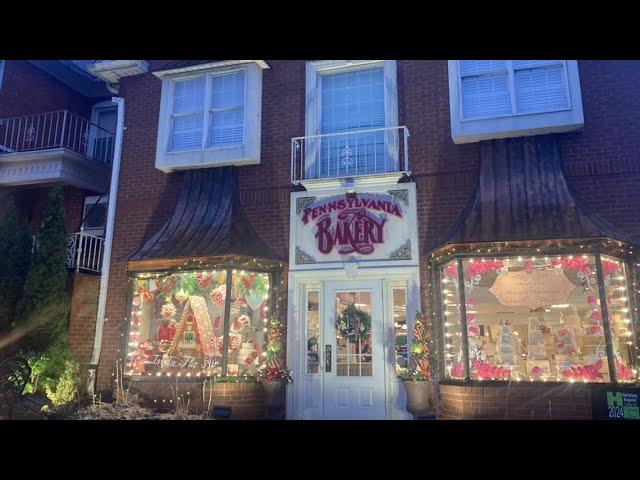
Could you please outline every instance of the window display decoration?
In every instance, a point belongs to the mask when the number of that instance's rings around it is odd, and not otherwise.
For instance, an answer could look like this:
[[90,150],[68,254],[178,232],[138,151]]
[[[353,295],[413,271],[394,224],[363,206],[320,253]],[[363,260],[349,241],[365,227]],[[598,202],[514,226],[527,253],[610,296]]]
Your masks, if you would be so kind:
[[156,377],[178,377],[255,378],[267,359],[265,340],[272,301],[271,289],[272,275],[264,271],[250,271],[227,267],[201,270],[181,270],[158,273],[138,273],[132,280],[132,295],[125,371],[128,376]]
[[[637,279],[639,263],[632,246],[609,238],[579,239],[501,242],[448,245],[432,253],[428,264],[429,278],[438,279],[440,300],[429,313],[435,318],[442,315],[442,331],[444,346],[445,377],[462,379],[466,378],[465,361],[469,366],[468,375],[478,378],[511,380],[605,382],[612,381],[607,371],[615,369],[615,382],[638,382],[637,360],[640,356],[635,348],[636,326],[631,317],[638,312],[638,299],[640,292]],[[477,312],[477,296],[466,292],[462,307],[457,300],[455,288],[458,283],[458,267],[455,258],[469,258],[471,254],[479,266],[465,271],[462,276],[465,289],[472,288],[487,275],[494,278],[505,272],[497,263],[503,261],[503,255],[520,256],[522,271],[528,273],[535,272],[541,260],[548,259],[548,263],[569,278],[571,282],[584,292],[583,307],[578,308],[586,315],[580,319],[584,333],[595,339],[596,344],[587,346],[587,350],[596,349],[597,356],[583,359],[581,338],[570,329],[542,326],[543,345],[552,347],[555,355],[565,356],[568,361],[563,363],[555,375],[550,375],[548,362],[541,358],[531,363],[525,374],[516,378],[508,372],[510,365],[485,366],[487,353],[482,344],[469,341],[468,352],[455,352],[462,343],[456,334],[464,318],[467,341],[480,336],[483,326]],[[512,345],[531,344],[535,352],[540,337],[533,332],[532,336],[512,335]],[[608,255],[600,254],[602,276],[596,272],[595,264],[589,265],[585,252],[606,251]],[[499,342],[489,347],[490,355],[509,353],[509,332],[505,330],[503,353]],[[564,313],[571,323],[575,312],[570,308]],[[627,262],[634,266],[625,274]],[[602,295],[598,288],[605,286],[606,294]],[[633,289],[625,292],[627,281]],[[432,277],[434,269],[438,264],[437,275]],[[547,345],[550,334],[554,341]],[[535,319],[530,326],[536,328]],[[618,283],[611,287],[614,278]],[[534,312],[533,319],[541,312]],[[492,347],[499,351],[493,354]],[[613,353],[606,353],[612,347]]]

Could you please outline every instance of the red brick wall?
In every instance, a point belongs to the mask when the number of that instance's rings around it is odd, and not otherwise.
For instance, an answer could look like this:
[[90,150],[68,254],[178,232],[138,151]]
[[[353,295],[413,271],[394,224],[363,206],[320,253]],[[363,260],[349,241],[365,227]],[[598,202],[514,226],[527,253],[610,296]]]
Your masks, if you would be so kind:
[[[19,214],[25,219],[30,219],[30,225],[34,235],[38,232],[43,219],[43,215],[48,203],[48,197],[51,187],[43,187],[36,186],[32,187],[27,187],[14,190],[13,194]],[[63,193],[65,200],[65,213],[67,232],[71,233],[79,231],[79,227],[83,217],[84,198],[89,195],[93,195],[91,191],[84,190],[71,186],[63,186]]]
[[640,209],[640,137],[638,133],[640,126],[640,61],[579,61],[579,68],[585,125],[583,132],[563,134],[562,139],[563,155],[568,175],[585,201],[597,212],[619,229],[632,236],[633,242],[640,242],[640,223],[637,213]]
[[72,273],[73,278],[73,282],[69,323],[69,337],[71,350],[75,358],[82,363],[88,364],[92,356],[98,300],[98,294],[100,282],[100,276],[80,273]]
[[209,406],[209,399],[212,410],[214,406],[231,406],[231,420],[246,420],[263,419],[267,416],[264,401],[264,391],[261,384],[244,382],[232,383],[214,383],[212,392],[208,383],[204,388],[203,396],[203,382],[187,382],[183,381],[169,382],[159,382],[148,381],[134,383],[131,391],[143,397],[141,405],[169,412],[175,411],[176,398],[186,407],[187,401],[189,405],[189,412],[193,414],[202,414]]
[[0,118],[48,112],[63,109],[67,109],[90,120],[91,108],[93,102],[25,60],[7,60],[4,69],[4,74],[0,91]]
[[[640,240],[640,223],[635,214],[640,206],[639,140],[640,122],[637,87],[640,83],[640,62],[580,61],[579,65],[586,127],[583,132],[564,134],[561,141],[569,175],[588,204],[612,223]],[[117,350],[121,344],[120,329],[124,320],[128,287],[124,257],[158,229],[170,215],[179,193],[181,173],[165,174],[154,168],[161,82],[149,73],[121,80],[121,94],[126,100],[125,124],[127,128],[124,140],[119,194],[103,347],[99,376],[99,389],[111,385]],[[399,122],[410,129],[409,159],[418,194],[418,226],[421,247],[435,242],[451,225],[471,196],[476,181],[479,155],[477,144],[454,145],[450,135],[447,61],[398,61]],[[269,61],[270,68],[263,75],[262,136],[262,161],[260,165],[241,167],[240,172],[241,199],[256,230],[271,246],[286,256],[289,243],[290,137],[304,135],[305,99],[305,67],[303,61]],[[422,267],[423,309],[428,312],[429,282]]]
[[117,352],[122,345],[120,333],[125,321],[127,296],[129,287],[125,257],[158,229],[170,215],[178,197],[182,173],[166,174],[155,168],[155,152],[161,81],[150,73],[123,79],[119,93],[125,98],[125,125],[127,129],[123,139],[123,144],[111,264],[101,358],[98,370],[98,389],[111,388],[114,377]]
[[472,386],[440,385],[441,405],[440,419],[451,420],[585,420],[592,418],[591,395],[589,385],[567,384],[512,384],[508,387],[504,385],[476,385]]

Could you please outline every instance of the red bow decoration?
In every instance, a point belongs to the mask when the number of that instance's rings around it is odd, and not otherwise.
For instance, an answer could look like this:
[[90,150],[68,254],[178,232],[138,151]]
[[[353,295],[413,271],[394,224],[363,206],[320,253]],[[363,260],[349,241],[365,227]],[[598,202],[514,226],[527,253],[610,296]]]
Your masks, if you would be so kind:
[[503,262],[489,260],[489,261],[469,263],[466,274],[465,273],[465,278],[471,278],[478,274],[482,275],[486,273],[500,269],[504,266]]
[[564,370],[561,372],[564,377],[567,378],[590,380],[591,381],[604,378],[600,370],[603,366],[603,360],[598,360],[592,364],[573,366],[570,369]]
[[464,376],[464,370],[463,366],[461,362],[457,362],[452,368],[451,372],[451,376],[453,377],[460,378]]
[[553,260],[551,265],[561,265],[563,269],[569,270],[580,271],[587,275],[591,275],[592,271],[588,266],[589,259],[578,257],[571,259],[567,259]]
[[457,265],[454,263],[444,268],[443,272],[445,276],[446,277],[454,279],[457,278]]
[[494,378],[503,379],[511,377],[511,369],[501,366],[493,365],[481,362],[477,360],[473,360],[472,364],[474,371],[473,373],[480,379],[496,379]]
[[603,271],[605,275],[609,275],[617,273],[620,269],[618,265],[614,262],[605,260],[602,260],[602,265]]
[[425,358],[419,358],[421,359],[412,358],[409,363],[410,370],[417,371],[426,377],[430,377],[431,373],[429,369],[429,361]]
[[616,361],[616,370],[617,376],[619,380],[633,380],[634,376],[632,370],[633,369],[629,366],[625,365],[618,361]]

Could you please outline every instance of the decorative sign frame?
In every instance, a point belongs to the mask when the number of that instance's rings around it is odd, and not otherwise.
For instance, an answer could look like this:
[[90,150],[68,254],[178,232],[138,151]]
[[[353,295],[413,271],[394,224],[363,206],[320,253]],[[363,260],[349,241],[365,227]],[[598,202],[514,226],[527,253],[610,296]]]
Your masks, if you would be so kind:
[[291,195],[290,235],[290,269],[341,268],[347,262],[356,262],[361,266],[418,265],[418,251],[415,183],[407,183],[364,187],[331,189],[309,192],[296,192]]

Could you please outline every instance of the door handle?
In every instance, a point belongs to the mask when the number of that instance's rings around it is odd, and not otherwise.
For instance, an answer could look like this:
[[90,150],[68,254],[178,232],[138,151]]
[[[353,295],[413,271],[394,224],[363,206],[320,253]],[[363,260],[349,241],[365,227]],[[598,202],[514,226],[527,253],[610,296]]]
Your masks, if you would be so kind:
[[331,345],[326,345],[325,348],[325,372],[331,372],[332,354],[332,349]]

